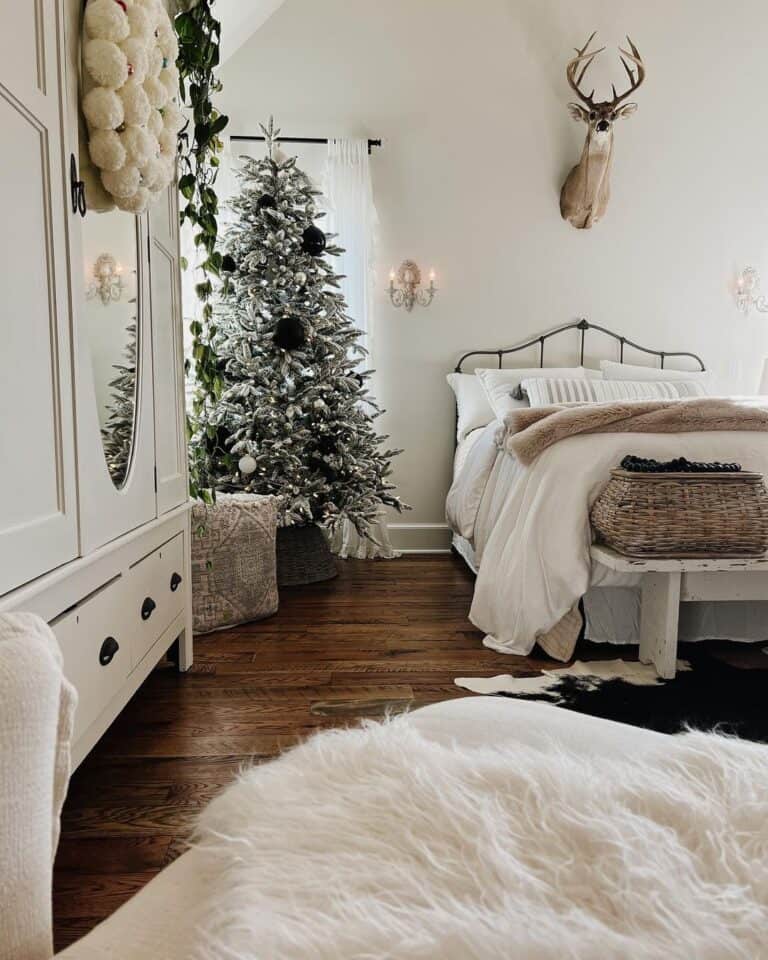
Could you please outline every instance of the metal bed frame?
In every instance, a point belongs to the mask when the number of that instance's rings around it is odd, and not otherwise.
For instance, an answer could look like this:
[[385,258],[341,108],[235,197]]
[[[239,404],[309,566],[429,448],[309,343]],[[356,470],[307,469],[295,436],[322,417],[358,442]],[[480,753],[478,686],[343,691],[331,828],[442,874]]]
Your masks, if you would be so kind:
[[669,358],[686,357],[696,361],[703,372],[706,368],[700,357],[694,353],[682,351],[669,352],[650,349],[639,344],[604,327],[591,323],[585,318],[557,327],[518,345],[507,348],[492,350],[478,350],[465,353],[459,360],[454,371],[461,374],[463,363],[471,357],[490,356],[497,356],[499,369],[502,369],[504,356],[539,345],[539,366],[544,368],[544,347],[545,341],[561,333],[571,330],[580,330],[580,366],[584,364],[585,335],[587,330],[595,330],[612,338],[620,343],[620,362],[624,361],[624,347],[628,346],[640,352],[660,358],[660,368],[664,368],[665,360]]

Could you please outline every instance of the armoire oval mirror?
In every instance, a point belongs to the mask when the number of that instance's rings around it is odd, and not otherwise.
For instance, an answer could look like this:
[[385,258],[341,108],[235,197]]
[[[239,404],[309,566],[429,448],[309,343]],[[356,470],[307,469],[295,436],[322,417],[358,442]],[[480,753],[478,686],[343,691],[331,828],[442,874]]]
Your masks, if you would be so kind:
[[125,484],[129,472],[136,422],[139,345],[138,341],[139,313],[137,270],[137,218],[118,209],[103,213],[90,210],[82,223],[82,237],[85,274],[85,301],[83,313],[92,366],[102,443],[110,476],[117,489]]

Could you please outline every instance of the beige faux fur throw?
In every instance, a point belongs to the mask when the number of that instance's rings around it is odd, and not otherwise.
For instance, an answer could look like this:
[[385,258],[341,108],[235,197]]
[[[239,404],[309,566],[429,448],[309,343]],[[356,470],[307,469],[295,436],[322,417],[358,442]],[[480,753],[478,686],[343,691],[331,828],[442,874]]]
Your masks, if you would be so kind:
[[738,400],[714,397],[676,400],[646,400],[588,404],[572,406],[549,406],[516,410],[507,415],[505,422],[507,433],[504,443],[508,452],[513,453],[524,466],[532,463],[544,450],[561,440],[581,434],[608,433],[677,433],[719,431],[768,431],[768,403],[765,398]]

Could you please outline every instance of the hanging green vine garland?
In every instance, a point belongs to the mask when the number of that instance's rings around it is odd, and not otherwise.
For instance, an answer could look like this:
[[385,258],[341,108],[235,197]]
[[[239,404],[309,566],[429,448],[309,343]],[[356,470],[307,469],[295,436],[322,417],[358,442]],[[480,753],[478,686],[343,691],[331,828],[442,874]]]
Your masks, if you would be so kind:
[[[219,64],[220,24],[210,11],[215,0],[198,0],[197,4],[176,16],[175,25],[179,45],[178,68],[181,101],[191,114],[191,118],[179,135],[180,180],[179,191],[186,203],[180,210],[181,225],[188,221],[193,226],[195,247],[204,251],[201,267],[205,278],[194,286],[202,305],[201,320],[194,320],[190,326],[196,388],[191,421],[188,428],[192,434],[200,435],[200,422],[209,403],[218,398],[222,386],[211,341],[215,333],[212,298],[214,293],[213,279],[222,279],[234,265],[216,249],[218,240],[218,200],[214,187],[220,162],[218,155],[223,147],[220,135],[228,123],[228,117],[217,112],[211,98],[222,89],[215,72]],[[197,445],[192,445],[190,491],[192,496],[208,499],[203,467],[205,459]],[[208,443],[215,443],[215,435],[208,435]],[[188,269],[188,263],[182,262],[182,269]]]

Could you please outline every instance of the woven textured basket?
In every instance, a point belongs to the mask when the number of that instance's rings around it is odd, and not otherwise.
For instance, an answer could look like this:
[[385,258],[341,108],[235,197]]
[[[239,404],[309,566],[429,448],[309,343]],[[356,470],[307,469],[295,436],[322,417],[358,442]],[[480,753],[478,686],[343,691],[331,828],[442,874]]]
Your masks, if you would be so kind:
[[615,469],[605,489],[592,507],[591,520],[597,540],[628,556],[681,558],[698,557],[758,556],[768,551],[768,495],[762,475],[754,473],[641,473]]
[[307,584],[332,579],[338,575],[335,561],[322,530],[316,525],[282,527],[277,529],[277,586],[291,586]]
[[194,633],[200,634],[271,616],[279,609],[275,567],[275,537],[277,521],[277,508],[275,497],[243,494],[219,494],[214,505],[195,502],[192,511],[192,588]]

